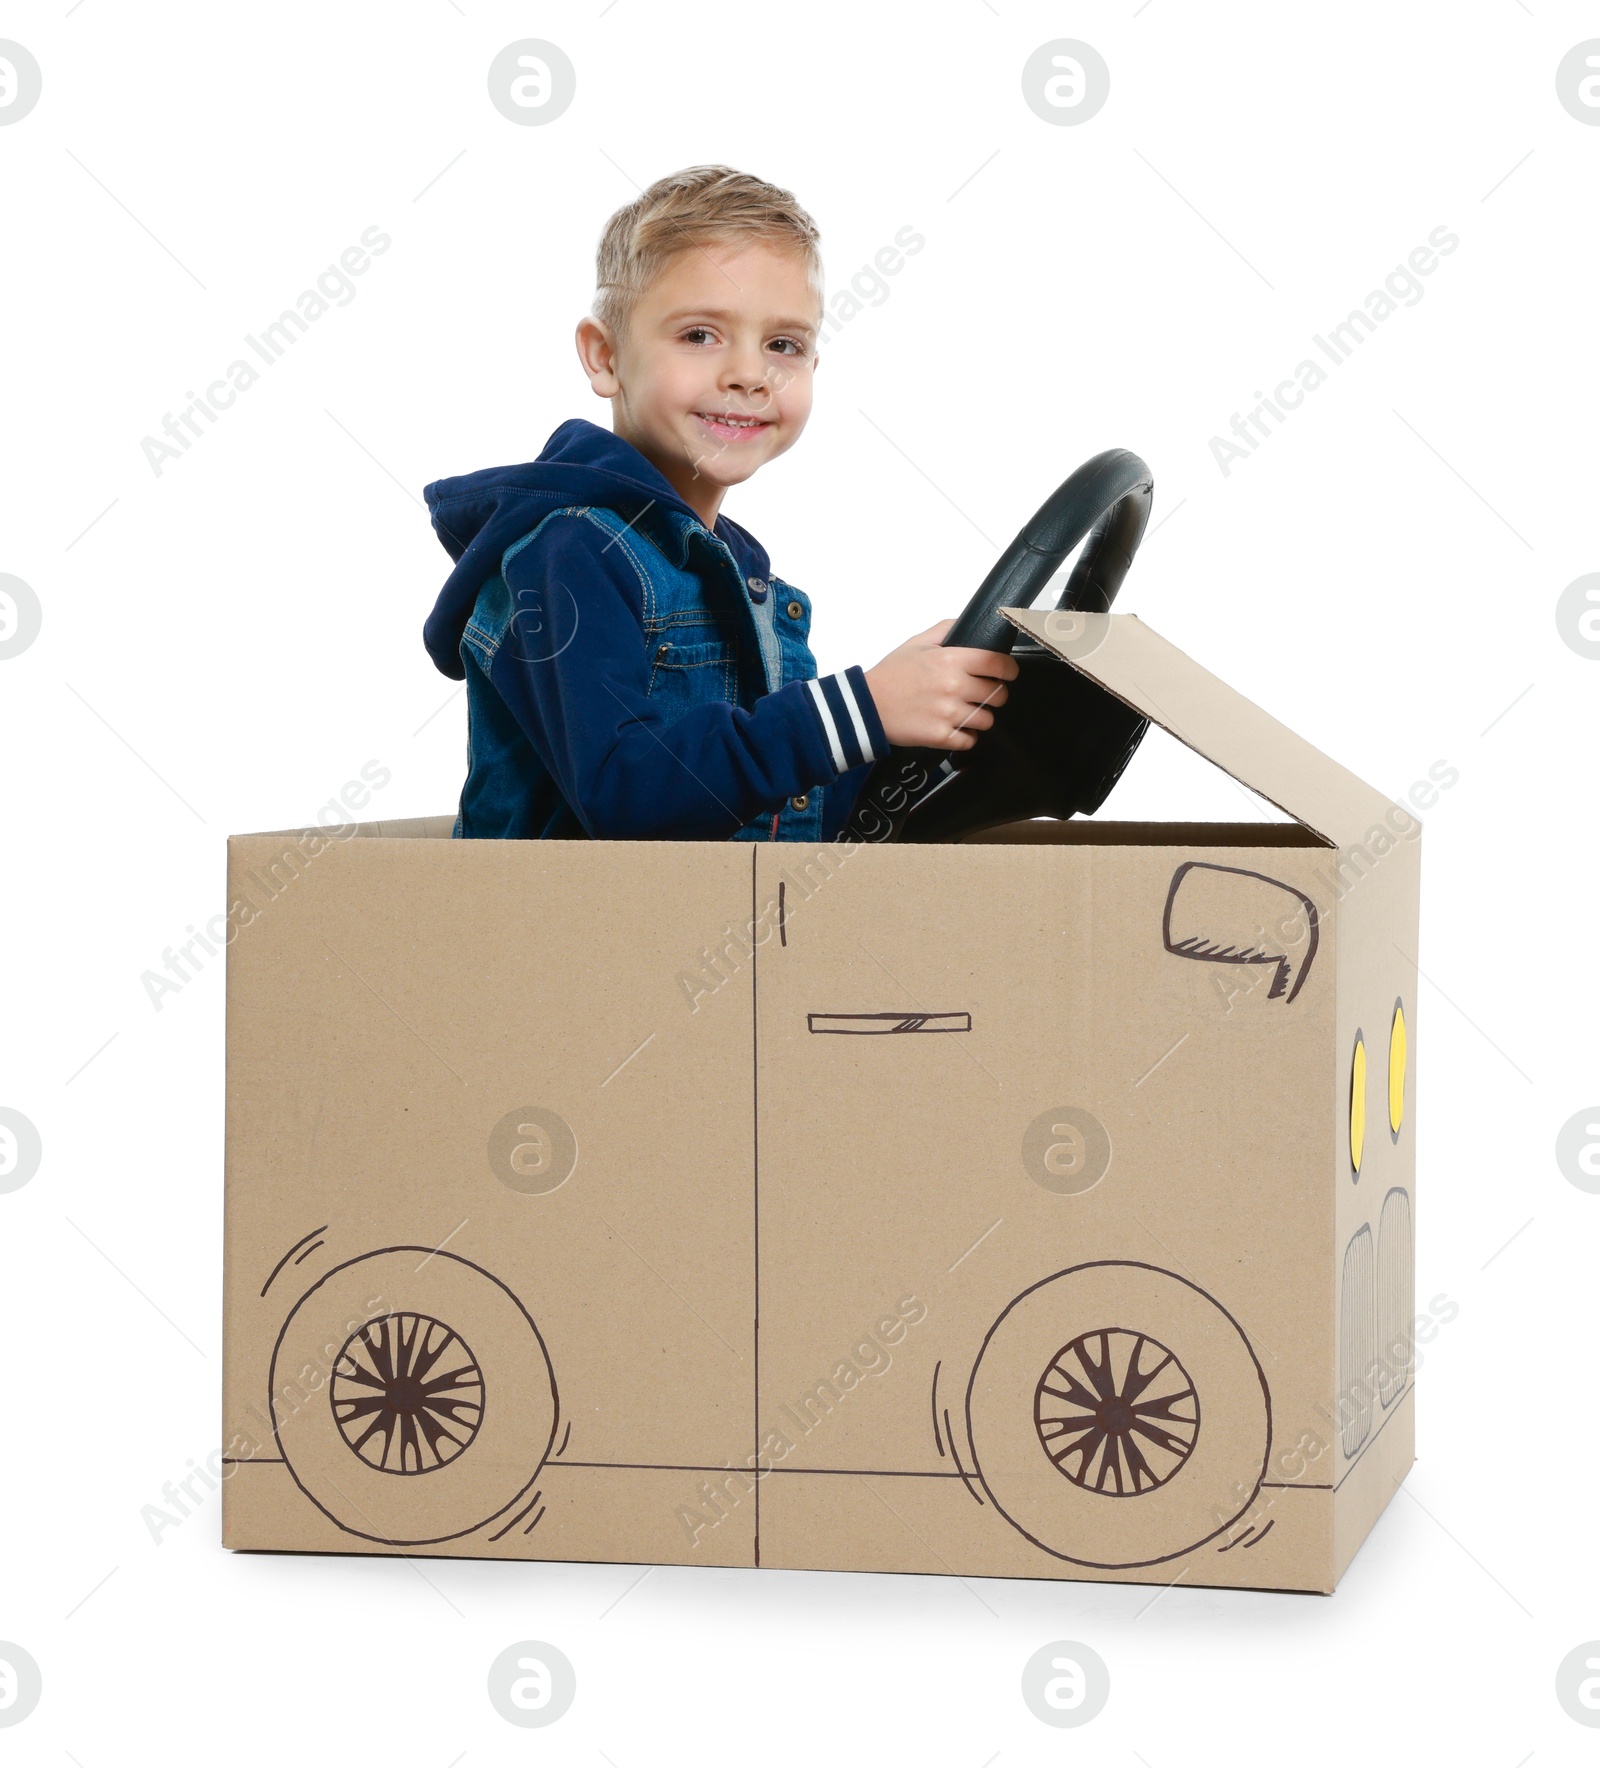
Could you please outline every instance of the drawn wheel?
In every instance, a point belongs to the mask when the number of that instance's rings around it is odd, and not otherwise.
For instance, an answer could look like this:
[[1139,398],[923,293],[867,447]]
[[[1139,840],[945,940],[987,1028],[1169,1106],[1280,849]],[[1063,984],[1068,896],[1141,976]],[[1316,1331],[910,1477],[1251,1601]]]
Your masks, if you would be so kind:
[[1251,1506],[1265,1473],[1270,1434],[1270,1398],[1262,1369],[1237,1322],[1211,1297],[1181,1276],[1142,1263],[1105,1261],[1067,1269],[1036,1284],[1011,1302],[986,1335],[967,1388],[967,1422],[977,1475],[996,1510],[1034,1544],[1068,1562],[1108,1569],[1147,1565],[1182,1556],[1222,1532]]
[[1186,1371],[1170,1350],[1142,1333],[1103,1331],[1084,1334],[1060,1349],[1041,1376],[1035,1394],[1035,1423],[1042,1446],[1064,1476],[1083,1489],[1115,1496],[1139,1496],[1164,1484],[1178,1472],[1193,1449],[1199,1427],[1198,1397]]
[[329,1272],[294,1305],[278,1337],[269,1379],[279,1449],[299,1488],[343,1531],[388,1545],[428,1544],[468,1534],[508,1510],[531,1486],[551,1447],[558,1410],[554,1378],[540,1333],[516,1296],[494,1276],[457,1254],[398,1246],[353,1259]]
[[406,1313],[377,1318],[350,1336],[334,1366],[331,1395],[334,1418],[346,1443],[365,1463],[384,1472],[402,1475],[424,1474],[446,1464],[471,1445],[483,1417],[483,1380],[471,1350],[448,1325],[420,1314]]

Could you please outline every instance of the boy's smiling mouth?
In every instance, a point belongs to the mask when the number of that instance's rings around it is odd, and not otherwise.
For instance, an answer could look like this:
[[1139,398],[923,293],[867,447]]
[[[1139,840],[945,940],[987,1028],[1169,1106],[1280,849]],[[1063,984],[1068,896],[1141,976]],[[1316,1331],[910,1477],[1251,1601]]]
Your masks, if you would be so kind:
[[694,415],[700,423],[719,439],[732,440],[752,437],[773,426],[769,420],[727,412],[712,413],[697,410]]

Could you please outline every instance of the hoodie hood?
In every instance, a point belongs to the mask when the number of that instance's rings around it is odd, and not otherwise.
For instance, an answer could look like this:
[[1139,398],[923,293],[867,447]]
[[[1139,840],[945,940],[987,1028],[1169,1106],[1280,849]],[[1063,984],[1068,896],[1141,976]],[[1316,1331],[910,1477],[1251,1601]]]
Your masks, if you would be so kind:
[[[674,512],[703,530],[703,522],[663,476],[633,445],[586,419],[566,420],[552,433],[536,461],[435,480],[423,490],[435,531],[455,564],[423,629],[424,644],[438,669],[453,680],[465,677],[459,649],[482,586],[497,575],[505,552],[562,504],[610,508],[649,537],[653,529],[669,542]],[[719,514],[713,533],[729,547],[745,576],[770,576],[766,551],[739,525]]]

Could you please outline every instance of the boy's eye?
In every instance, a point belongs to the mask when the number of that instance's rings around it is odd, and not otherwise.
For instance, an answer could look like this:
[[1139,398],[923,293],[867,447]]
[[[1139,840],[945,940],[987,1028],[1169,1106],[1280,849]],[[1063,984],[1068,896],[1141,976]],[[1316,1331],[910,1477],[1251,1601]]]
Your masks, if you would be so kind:
[[[785,336],[773,340],[769,346],[785,354],[803,358],[808,353],[802,341]],[[685,329],[681,336],[683,342],[693,345],[715,342],[714,334],[710,328],[703,326],[693,326]]]

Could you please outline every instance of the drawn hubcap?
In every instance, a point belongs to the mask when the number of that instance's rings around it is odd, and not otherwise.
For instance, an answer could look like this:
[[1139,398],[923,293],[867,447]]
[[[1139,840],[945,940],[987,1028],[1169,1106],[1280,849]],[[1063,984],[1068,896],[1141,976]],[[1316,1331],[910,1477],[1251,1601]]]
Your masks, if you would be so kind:
[[453,1329],[428,1315],[408,1311],[373,1320],[348,1339],[335,1364],[329,1392],[335,1421],[345,1444],[368,1465],[382,1472],[406,1475],[429,1473],[458,1457],[474,1439],[482,1422],[484,1393],[481,1373],[470,1349]]
[[1060,1350],[1040,1377],[1035,1394],[1035,1421],[1041,1446],[1059,1471],[1075,1486],[1112,1497],[1142,1495],[1168,1482],[1192,1452],[1199,1430],[1199,1401],[1189,1375],[1173,1353],[1152,1337],[1122,1329],[1101,1329],[1080,1335]]

